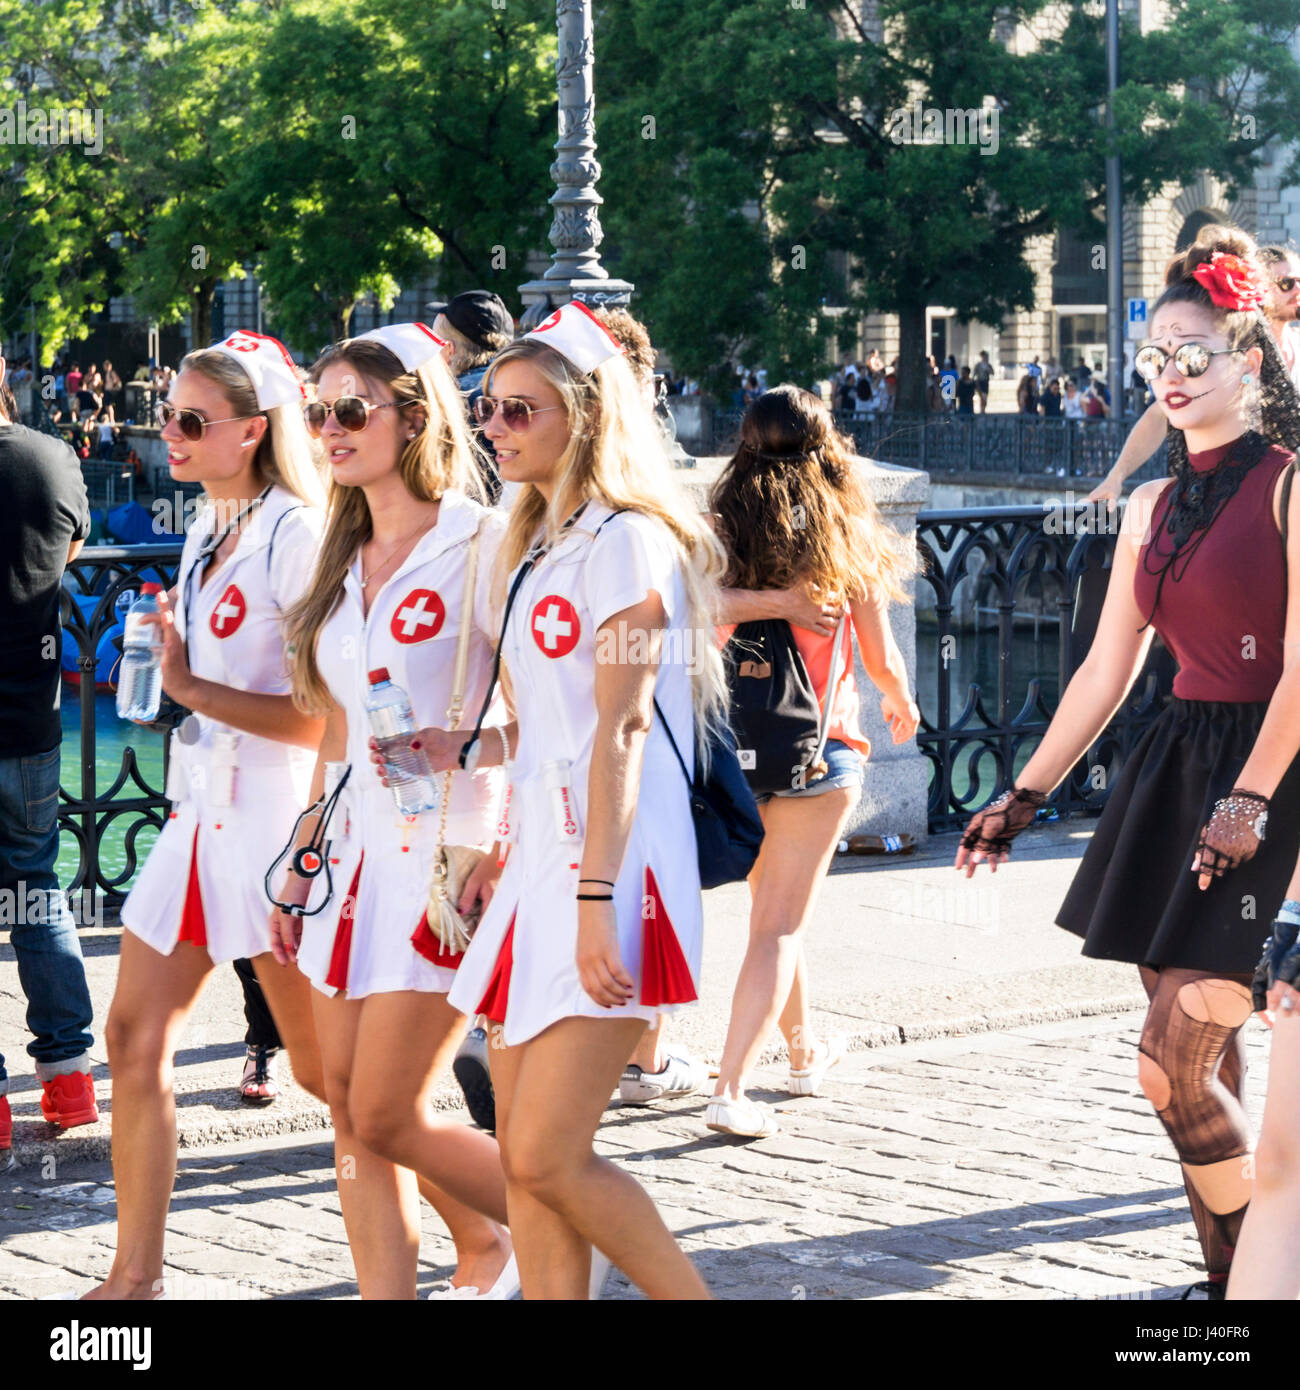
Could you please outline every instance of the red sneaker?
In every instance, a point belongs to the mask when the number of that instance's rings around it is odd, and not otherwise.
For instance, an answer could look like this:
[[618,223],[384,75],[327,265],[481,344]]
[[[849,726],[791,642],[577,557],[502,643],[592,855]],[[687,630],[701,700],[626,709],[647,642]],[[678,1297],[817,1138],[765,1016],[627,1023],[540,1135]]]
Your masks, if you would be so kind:
[[41,1110],[45,1119],[63,1129],[98,1122],[99,1113],[95,1098],[93,1080],[87,1072],[76,1072],[57,1076],[42,1082]]
[[7,1096],[0,1093],[0,1151],[10,1149],[12,1145],[12,1116]]

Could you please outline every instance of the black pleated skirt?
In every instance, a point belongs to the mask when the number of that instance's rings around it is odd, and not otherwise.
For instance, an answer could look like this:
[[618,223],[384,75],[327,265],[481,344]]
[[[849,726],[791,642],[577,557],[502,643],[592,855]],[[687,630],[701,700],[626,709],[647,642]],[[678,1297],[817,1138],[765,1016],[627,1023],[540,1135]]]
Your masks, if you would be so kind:
[[1292,764],[1271,800],[1265,840],[1253,859],[1200,890],[1190,868],[1198,837],[1218,798],[1230,792],[1254,744],[1268,704],[1190,701],[1174,698],[1148,730],[1124,764],[1056,921],[1084,939],[1083,954],[1093,958],[1239,974],[1252,973],[1295,866],[1300,842],[1300,757]]

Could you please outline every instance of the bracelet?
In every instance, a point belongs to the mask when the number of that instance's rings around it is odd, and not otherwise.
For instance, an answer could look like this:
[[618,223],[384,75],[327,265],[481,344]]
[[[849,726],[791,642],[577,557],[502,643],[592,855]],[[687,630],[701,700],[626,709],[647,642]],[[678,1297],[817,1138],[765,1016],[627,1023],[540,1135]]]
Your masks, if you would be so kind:
[[497,731],[501,739],[503,752],[502,765],[504,767],[509,764],[511,760],[510,755],[511,751],[508,737],[505,726],[497,726]]
[[1037,808],[1045,807],[1050,799],[1049,794],[1024,788],[1017,787],[1013,784],[1011,791],[1013,797]]
[[595,878],[581,878],[577,881],[580,883],[588,883],[592,882],[604,884],[611,887],[616,886],[614,882]]
[[577,901],[613,901],[613,894],[601,895],[592,895],[579,893],[575,895]]

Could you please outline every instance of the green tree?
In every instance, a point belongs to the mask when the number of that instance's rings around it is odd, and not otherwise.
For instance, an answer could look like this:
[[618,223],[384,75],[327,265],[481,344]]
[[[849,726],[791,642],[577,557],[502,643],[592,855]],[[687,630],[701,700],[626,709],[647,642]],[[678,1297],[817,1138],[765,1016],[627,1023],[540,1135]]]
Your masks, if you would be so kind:
[[270,31],[273,17],[261,6],[244,5],[231,10],[208,7],[175,19],[143,48],[137,62],[139,99],[124,137],[128,183],[133,204],[142,211],[132,229],[129,285],[137,311],[163,324],[189,317],[192,343],[205,346],[211,340],[214,293],[224,279],[243,277],[243,263],[258,256],[269,236],[257,209],[231,187],[253,133],[249,125],[250,73]]
[[[880,32],[864,26],[862,5],[841,0],[703,0],[675,12],[671,43],[664,42],[661,6],[650,0],[621,0],[598,13],[599,135],[608,173],[602,187],[618,270],[639,285],[645,315],[679,367],[719,388],[734,384],[730,362],[762,363],[804,383],[828,369],[830,339],[848,340],[866,311],[895,312],[900,321],[900,407],[924,406],[925,306],[940,303],[992,324],[1035,302],[1026,249],[1031,240],[1065,227],[1101,237],[1096,215],[1104,208],[1105,84],[1102,6],[1049,0],[879,0]],[[1283,132],[1300,96],[1300,75],[1288,49],[1300,12],[1295,0],[1169,0],[1169,29],[1145,34],[1124,27],[1116,145],[1125,160],[1125,196],[1141,199],[1210,170],[1234,186],[1247,184],[1269,137]],[[943,112],[985,112],[973,122],[948,125]],[[940,138],[924,115],[939,111]]]
[[0,33],[3,37],[0,85],[0,333],[8,338],[37,334],[46,359],[84,334],[89,320],[119,288],[124,254],[122,239],[130,211],[125,194],[122,133],[137,99],[133,67],[121,57],[147,42],[159,25],[156,8],[145,0],[44,0],[0,0]]

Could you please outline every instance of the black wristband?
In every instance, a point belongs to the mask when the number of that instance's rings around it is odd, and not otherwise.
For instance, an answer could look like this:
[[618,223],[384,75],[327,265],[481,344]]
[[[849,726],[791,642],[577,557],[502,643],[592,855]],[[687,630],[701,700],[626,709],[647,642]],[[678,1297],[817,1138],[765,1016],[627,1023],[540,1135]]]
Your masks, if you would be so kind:
[[592,882],[604,884],[611,887],[611,888],[615,886],[614,882],[595,878],[581,878],[577,881],[580,883],[588,883]]
[[613,901],[613,895],[598,895],[582,894],[580,893],[575,895],[577,901]]

